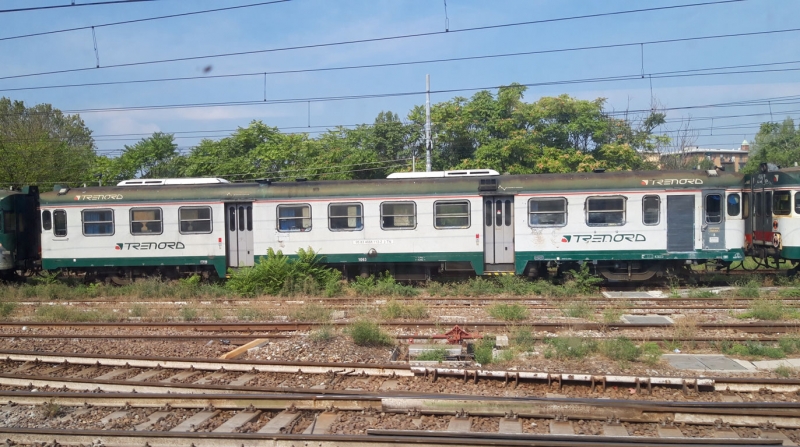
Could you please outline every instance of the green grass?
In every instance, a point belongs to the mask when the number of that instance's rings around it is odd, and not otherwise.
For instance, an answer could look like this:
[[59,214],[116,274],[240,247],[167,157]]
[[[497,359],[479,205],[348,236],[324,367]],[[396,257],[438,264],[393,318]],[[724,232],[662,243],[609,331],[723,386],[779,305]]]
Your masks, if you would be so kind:
[[13,314],[17,307],[16,303],[7,301],[0,301],[0,318],[7,318]]
[[291,317],[294,321],[309,322],[327,322],[331,320],[332,310],[329,308],[316,303],[307,303],[292,313]]
[[264,319],[264,314],[257,309],[252,308],[248,307],[242,307],[237,310],[237,319],[245,321],[253,321],[260,320]]
[[579,300],[577,301],[566,302],[564,306],[561,309],[562,313],[567,317],[589,319],[593,318],[595,309],[591,306],[587,300]]
[[726,341],[722,343],[721,349],[724,354],[729,355],[748,357],[765,357],[775,359],[780,359],[785,357],[786,355],[784,351],[781,347],[770,346],[756,341],[747,341],[743,343],[734,343]]
[[779,296],[783,298],[800,298],[800,288],[792,288],[790,289],[782,290],[779,292]]
[[778,342],[778,346],[787,354],[795,354],[800,352],[800,338],[796,336],[785,336],[780,338]]
[[401,319],[401,318],[418,320],[427,318],[429,314],[427,308],[424,303],[420,303],[404,304],[395,300],[389,300],[381,309],[381,316],[385,319],[393,320],[394,319]]
[[181,319],[185,321],[194,321],[198,319],[198,311],[195,307],[191,306],[182,306],[179,312]]
[[626,362],[632,362],[638,360],[642,353],[641,349],[629,339],[625,337],[619,337],[614,339],[604,340],[599,346],[600,353],[609,359]]
[[35,316],[38,321],[47,322],[88,322],[111,321],[115,321],[115,316],[111,314],[98,312],[97,310],[84,311],[63,305],[44,305],[38,307],[35,311]]
[[418,295],[420,291],[412,286],[399,283],[387,272],[376,277],[373,274],[366,278],[358,277],[347,286],[359,296],[372,297],[381,296],[393,296],[410,297]]
[[544,358],[561,360],[570,359],[582,359],[597,351],[597,343],[593,340],[585,338],[575,337],[553,337],[551,338],[546,338],[545,342],[547,346],[544,352]]
[[394,344],[392,337],[386,332],[375,322],[367,320],[360,320],[355,322],[348,327],[348,333],[356,345],[361,346],[390,346]]
[[132,305],[130,311],[130,316],[138,318],[143,318],[147,316],[149,312],[149,308],[146,305],[137,303]]
[[641,350],[641,357],[643,362],[650,366],[654,366],[661,360],[662,351],[658,344],[654,342],[646,342],[641,344],[640,348]]
[[417,356],[415,360],[422,361],[434,361],[441,362],[446,359],[447,351],[445,348],[438,348],[424,351]]
[[794,369],[785,365],[779,365],[774,371],[777,376],[784,378],[789,378],[795,371]]
[[716,294],[710,291],[706,290],[691,290],[689,293],[688,297],[691,298],[697,298],[701,299],[706,298],[713,298],[717,296]]
[[790,308],[784,305],[782,301],[773,299],[759,298],[750,303],[749,310],[736,316],[739,318],[754,318],[760,320],[766,320],[771,321],[787,319],[796,319],[800,318],[800,313],[795,309]]
[[603,323],[608,324],[619,323],[622,315],[623,315],[623,310],[617,307],[611,307],[603,309],[602,314]]
[[332,340],[336,337],[336,333],[334,328],[329,325],[323,325],[318,329],[312,332],[310,335],[311,340],[317,342],[328,342]]
[[500,303],[489,306],[487,309],[487,313],[493,318],[504,321],[519,321],[527,319],[528,315],[528,311],[525,306],[518,304],[511,304]]
[[521,352],[533,352],[536,340],[533,336],[533,331],[528,327],[517,327],[512,330],[509,339],[511,346]]
[[757,279],[752,279],[747,282],[739,286],[736,292],[736,296],[747,298],[759,298],[760,294],[761,281]]

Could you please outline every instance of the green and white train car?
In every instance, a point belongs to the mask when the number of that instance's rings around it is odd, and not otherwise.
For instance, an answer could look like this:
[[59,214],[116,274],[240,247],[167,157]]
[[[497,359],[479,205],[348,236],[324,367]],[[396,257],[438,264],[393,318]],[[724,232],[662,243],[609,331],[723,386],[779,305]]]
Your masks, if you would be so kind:
[[743,259],[744,224],[740,213],[742,175],[715,171],[617,172],[527,175],[500,175],[490,170],[395,174],[384,180],[231,183],[218,179],[132,180],[112,187],[64,188],[41,195],[42,268],[83,271],[111,276],[160,273],[166,275],[206,271],[224,275],[228,267],[250,266],[271,248],[291,255],[301,248],[314,248],[326,262],[350,276],[390,270],[399,279],[420,279],[447,274],[512,274],[538,276],[555,264],[569,268],[586,261],[611,280],[644,280],[668,268],[714,259],[724,263]]

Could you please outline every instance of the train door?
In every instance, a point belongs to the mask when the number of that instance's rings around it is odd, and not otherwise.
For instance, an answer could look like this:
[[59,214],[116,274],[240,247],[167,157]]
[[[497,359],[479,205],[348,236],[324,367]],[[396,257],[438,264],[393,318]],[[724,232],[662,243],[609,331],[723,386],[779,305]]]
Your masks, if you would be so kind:
[[695,195],[669,195],[667,198],[667,252],[685,252],[694,251],[695,205]]
[[708,250],[725,250],[724,221],[724,191],[720,190],[709,190],[703,192],[703,220],[701,228],[703,235],[703,249]]
[[773,231],[772,226],[772,190],[761,189],[755,193],[754,241],[764,245],[768,244],[772,244]]
[[514,196],[493,196],[484,198],[484,255],[487,271],[514,271]]
[[226,203],[226,212],[227,251],[229,267],[242,267],[254,265],[253,220],[253,205],[250,201],[249,203]]

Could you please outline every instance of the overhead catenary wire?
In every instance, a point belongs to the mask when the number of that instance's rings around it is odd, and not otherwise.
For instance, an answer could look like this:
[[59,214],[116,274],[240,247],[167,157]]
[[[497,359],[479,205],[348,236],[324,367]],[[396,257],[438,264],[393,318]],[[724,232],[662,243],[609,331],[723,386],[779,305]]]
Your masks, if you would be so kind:
[[273,0],[263,2],[234,6],[194,11],[145,18],[121,21],[105,23],[93,25],[46,31],[13,36],[0,37],[0,41],[14,40],[31,37],[49,35],[75,31],[129,24],[180,17],[233,10],[260,6],[293,1],[291,0]]
[[95,6],[119,4],[125,4],[160,1],[161,0],[110,0],[87,3],[77,3],[73,0],[70,4],[53,5],[7,9],[0,10],[0,13],[27,12],[34,11],[55,9],[80,7],[89,6]]
[[[743,2],[747,0],[720,0],[708,2],[609,12],[557,18],[492,25],[477,26],[446,31],[435,31],[369,38],[291,46],[284,47],[193,56],[134,62],[107,65],[99,68],[93,67],[88,67],[58,70],[43,72],[22,74],[0,77],[0,80],[95,70],[188,61],[195,60],[238,56],[338,46],[389,41],[403,39],[470,32],[564,21],[638,13],[690,7],[705,6]],[[774,30],[696,37],[681,38],[599,46],[595,48],[611,48],[635,45],[646,45],[676,42],[734,37],[791,32],[800,31],[800,27],[796,29]],[[575,51],[574,49],[563,49],[542,52]]]

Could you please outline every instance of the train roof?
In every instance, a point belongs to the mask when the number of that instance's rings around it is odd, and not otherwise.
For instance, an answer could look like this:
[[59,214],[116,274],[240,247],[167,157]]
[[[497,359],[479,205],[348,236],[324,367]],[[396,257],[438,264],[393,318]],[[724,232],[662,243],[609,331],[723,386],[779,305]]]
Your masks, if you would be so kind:
[[784,186],[800,186],[800,167],[791,167],[785,168],[745,175],[745,184],[748,188],[754,179],[757,186],[763,182],[767,186],[777,187]]
[[347,198],[390,197],[472,194],[480,192],[487,194],[551,193],[580,191],[593,192],[628,192],[634,190],[683,190],[705,188],[724,188],[742,186],[743,175],[729,172],[695,170],[691,171],[627,171],[557,174],[509,175],[470,177],[421,178],[332,181],[307,181],[179,185],[80,187],[43,193],[39,198],[42,205],[74,204],[78,202],[124,203],[131,202],[149,202],[155,199],[174,201],[247,201],[261,199]]

